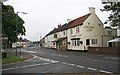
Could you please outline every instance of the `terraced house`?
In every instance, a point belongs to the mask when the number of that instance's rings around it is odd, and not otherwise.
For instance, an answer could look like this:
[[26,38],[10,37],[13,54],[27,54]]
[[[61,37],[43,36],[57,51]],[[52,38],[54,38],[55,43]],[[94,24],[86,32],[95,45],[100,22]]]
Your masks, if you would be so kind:
[[95,9],[94,7],[90,7],[89,10],[91,12],[85,15],[80,17],[73,20],[70,20],[68,19],[69,22],[64,24],[65,25],[58,25],[58,28],[55,28],[46,35],[42,40],[45,40],[43,41],[42,42],[42,46],[45,47],[50,48],[54,48],[58,50],[83,50],[83,51],[88,49],[88,47],[106,47],[107,45],[107,41],[112,40],[110,39],[116,38],[114,37],[118,34],[117,33],[116,29],[113,29],[108,27],[104,28],[104,26],[100,19],[98,17],[95,13]]

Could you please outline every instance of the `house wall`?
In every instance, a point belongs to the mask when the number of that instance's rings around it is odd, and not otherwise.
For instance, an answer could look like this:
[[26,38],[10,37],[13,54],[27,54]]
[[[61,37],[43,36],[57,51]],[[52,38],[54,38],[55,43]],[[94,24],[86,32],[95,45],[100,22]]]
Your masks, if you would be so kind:
[[[79,24],[80,32],[78,33],[76,33],[76,27],[79,27],[77,26],[71,29],[73,29],[73,33],[71,36],[70,31],[70,30],[69,28],[68,33],[69,34],[70,34],[69,36],[68,34],[68,41],[70,42],[70,45],[68,45],[68,49],[73,50],[87,50],[87,47],[91,46],[92,48],[92,46],[95,47],[99,47],[100,46],[101,48],[102,44],[102,40],[101,42],[102,38],[103,32],[103,24],[102,23],[95,13],[92,13],[85,21],[85,23],[84,21],[82,26],[80,25]],[[79,36],[80,40],[81,41],[84,43],[80,44],[80,46],[72,46],[72,42],[71,39],[74,38],[78,38]],[[98,44],[94,44],[96,45],[92,44],[91,43],[92,39],[98,39]],[[90,39],[90,45],[86,45],[86,39]]]

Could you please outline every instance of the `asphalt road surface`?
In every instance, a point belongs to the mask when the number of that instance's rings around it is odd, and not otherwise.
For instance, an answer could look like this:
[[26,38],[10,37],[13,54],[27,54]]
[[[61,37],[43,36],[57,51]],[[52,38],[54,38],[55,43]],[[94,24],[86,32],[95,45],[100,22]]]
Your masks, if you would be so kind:
[[115,73],[120,73],[119,70],[119,68],[120,62],[118,62],[120,59],[120,58],[119,58],[115,56],[110,55],[106,55],[92,54],[87,52],[73,51],[60,51],[52,49],[48,49],[37,47],[29,47],[27,48],[23,48],[21,51],[23,52],[21,53],[26,52],[27,54],[31,54],[35,57],[34,58],[27,60],[23,62],[11,64],[3,66],[1,71],[2,71],[3,75],[5,73],[106,73],[110,74]]

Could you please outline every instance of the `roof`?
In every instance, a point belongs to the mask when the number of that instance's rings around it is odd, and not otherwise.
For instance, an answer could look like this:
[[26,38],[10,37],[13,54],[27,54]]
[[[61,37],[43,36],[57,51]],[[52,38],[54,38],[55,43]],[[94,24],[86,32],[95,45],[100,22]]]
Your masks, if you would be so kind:
[[120,42],[120,38],[115,38],[117,39],[110,40],[107,42]]
[[54,33],[62,31],[68,29],[68,28],[71,24],[73,21],[72,21],[68,23],[64,23],[66,24],[60,26],[57,28],[55,28],[46,35],[47,36],[51,34],[55,34]]
[[83,23],[91,14],[87,14],[85,15],[80,17],[74,20],[74,22],[68,27],[70,28],[74,27],[78,25],[82,25]]
[[46,35],[45,38],[47,36],[55,33],[58,32],[71,28],[81,24],[92,14],[87,14],[85,15],[80,17],[69,22],[70,23],[66,23],[63,25],[59,25],[59,27],[57,28],[55,28]]

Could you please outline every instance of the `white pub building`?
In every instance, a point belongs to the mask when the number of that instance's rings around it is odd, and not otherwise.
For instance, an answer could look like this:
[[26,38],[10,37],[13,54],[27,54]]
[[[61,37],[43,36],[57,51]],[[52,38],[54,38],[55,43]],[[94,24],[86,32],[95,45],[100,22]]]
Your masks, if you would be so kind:
[[107,41],[108,41],[115,38],[117,35],[117,30],[115,29],[109,28],[111,27],[105,27],[104,29],[104,26],[100,19],[98,17],[95,13],[95,9],[94,7],[90,7],[89,10],[91,12],[85,15],[80,17],[73,20],[68,19],[69,22],[63,25],[59,25],[58,28],[55,28],[50,32],[43,38],[41,43],[43,47],[52,48],[54,48],[58,50],[87,50],[89,46],[90,47],[107,47]]

